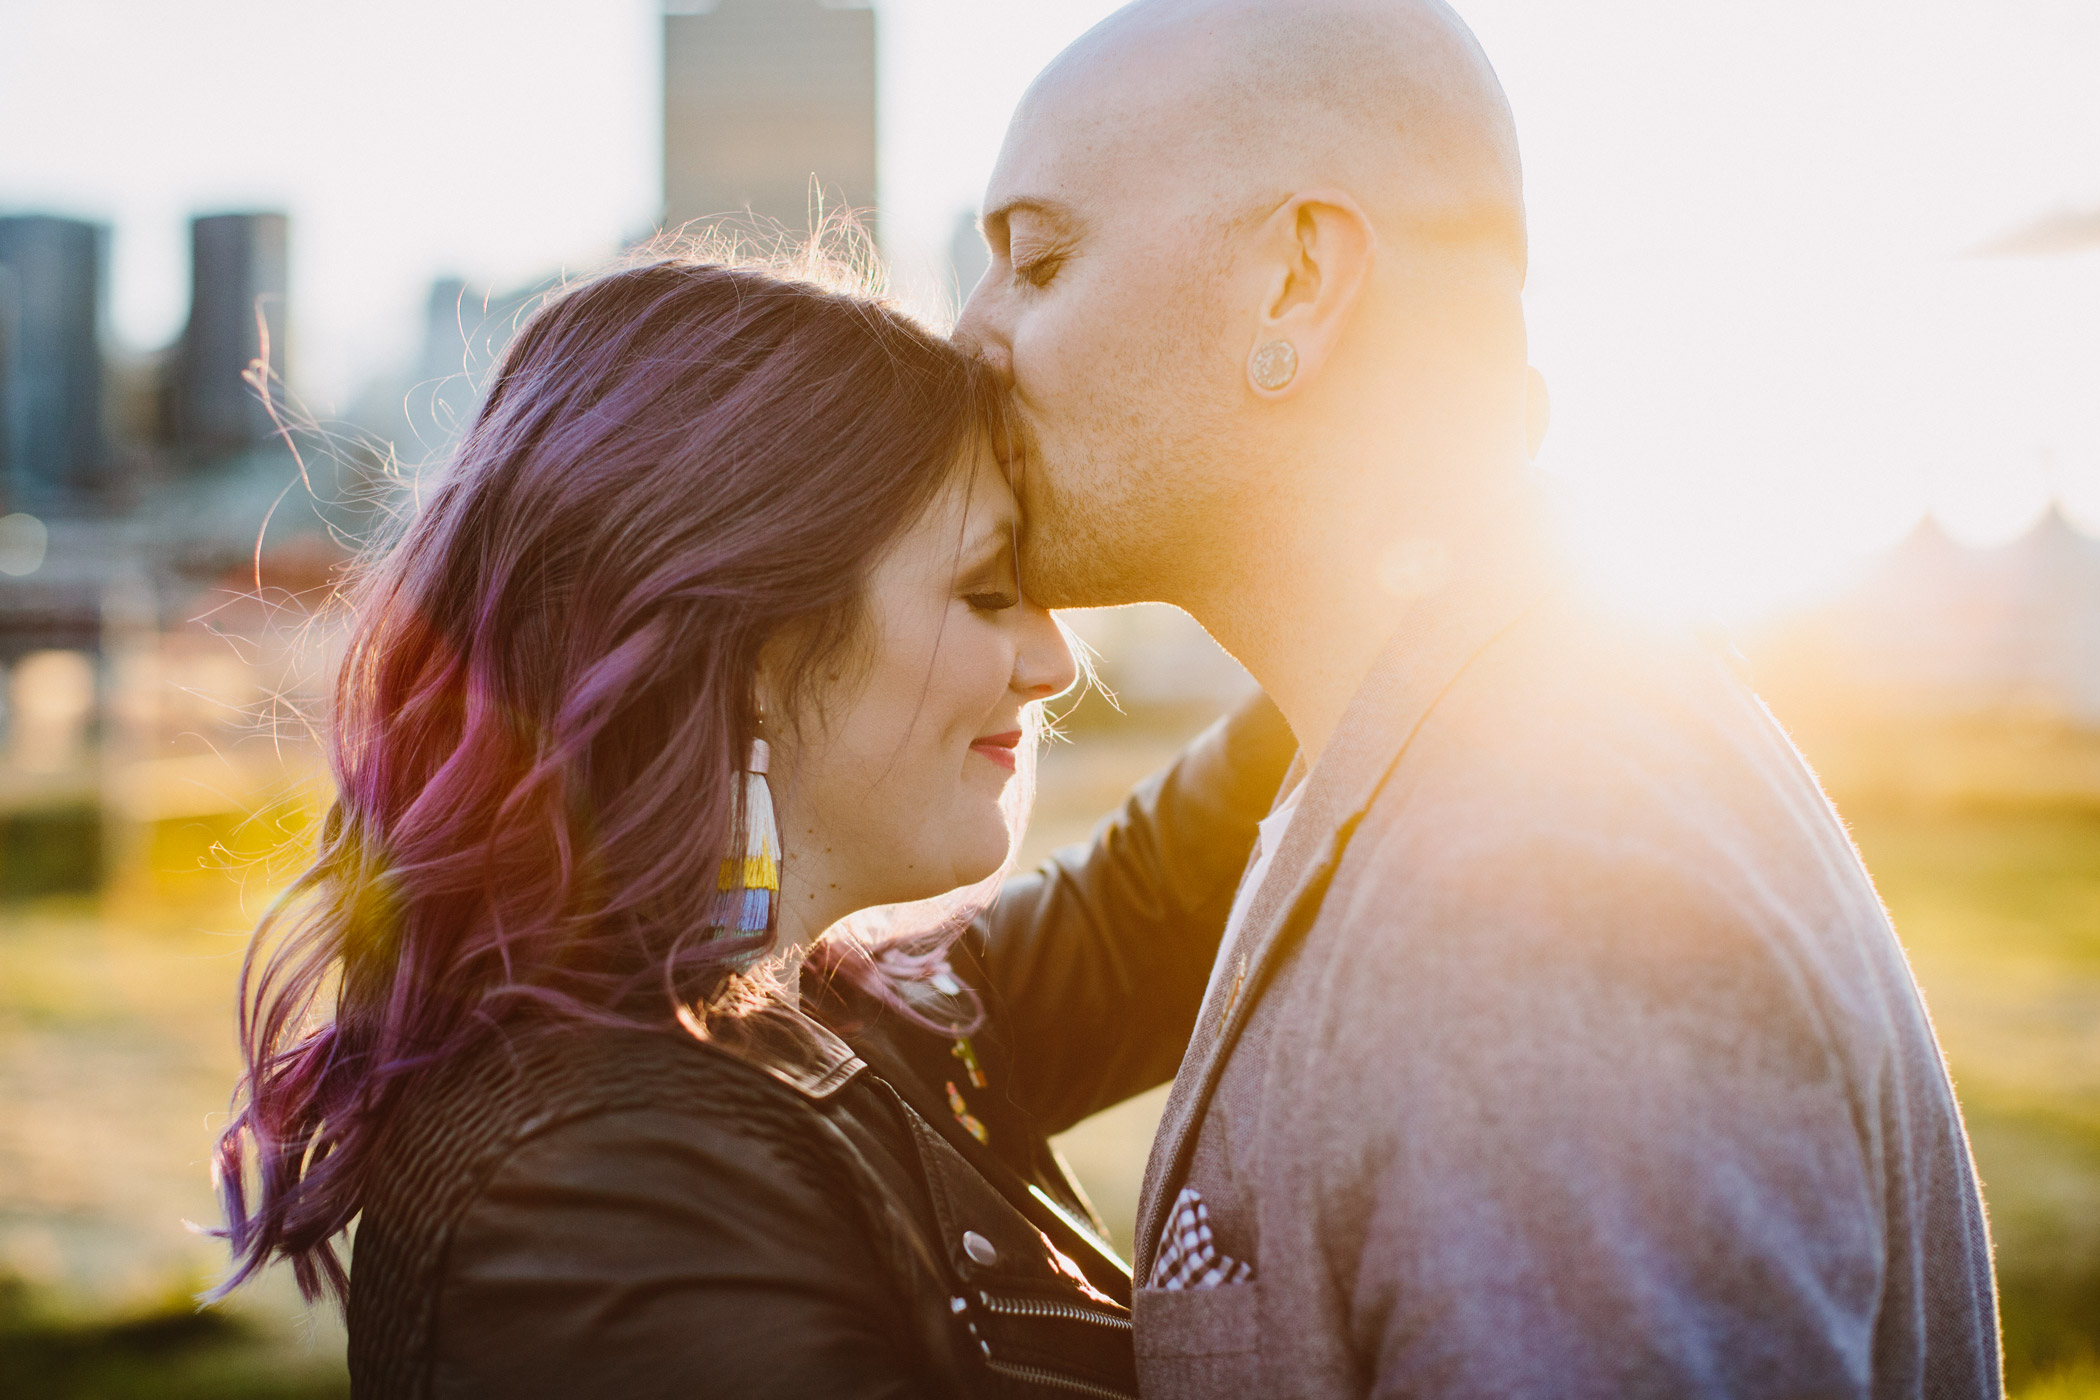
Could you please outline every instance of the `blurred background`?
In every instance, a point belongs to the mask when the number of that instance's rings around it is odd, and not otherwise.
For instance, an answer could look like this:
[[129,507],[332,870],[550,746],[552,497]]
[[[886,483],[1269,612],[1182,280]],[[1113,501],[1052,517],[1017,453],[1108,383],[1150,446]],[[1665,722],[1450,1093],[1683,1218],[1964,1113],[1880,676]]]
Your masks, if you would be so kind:
[[[399,0],[0,0],[0,1393],[57,1396],[341,1395],[341,1328],[274,1279],[232,1307],[198,1315],[187,1300],[219,1267],[205,1157],[233,1080],[232,985],[246,927],[292,867],[327,794],[309,734],[332,642],[322,608],[339,567],[419,467],[441,462],[486,369],[536,294],[662,228],[737,212],[806,229],[814,201],[867,211],[904,302],[941,325],[986,264],[973,218],[1007,115],[1033,72],[1112,5],[1105,0]],[[1777,0],[1757,6],[1458,0],[1509,87],[1525,146],[1532,225],[1532,356],[1555,391],[1546,453],[1575,543],[1631,605],[1695,615],[1727,630],[1850,823],[1923,983],[1973,1134],[1995,1232],[2015,1395],[2100,1395],[2100,488],[2100,9],[2087,0]],[[1046,763],[1030,853],[1078,838],[1124,789],[1251,683],[1180,613],[1142,607],[1073,617],[1119,701],[1085,698]],[[1158,1094],[1081,1125],[1061,1144],[1126,1242]],[[253,390],[261,365],[300,432],[292,455]]]

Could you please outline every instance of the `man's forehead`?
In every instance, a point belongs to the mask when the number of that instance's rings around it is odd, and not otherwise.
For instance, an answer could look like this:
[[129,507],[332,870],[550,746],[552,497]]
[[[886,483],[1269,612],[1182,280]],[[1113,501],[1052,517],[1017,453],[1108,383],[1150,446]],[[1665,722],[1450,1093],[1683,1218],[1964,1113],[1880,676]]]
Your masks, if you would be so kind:
[[1172,131],[1187,119],[1162,92],[1171,84],[1149,85],[1131,81],[1123,62],[1108,61],[1090,65],[1052,68],[1030,89],[1010,126],[986,193],[985,212],[988,220],[1009,212],[1032,215],[1053,222],[1073,222],[1088,208],[1132,181],[1156,180],[1165,172],[1145,156],[1149,150],[1172,144]]
[[1080,106],[1063,100],[1063,92],[1032,93],[1010,126],[986,194],[987,217],[1004,207],[1018,206],[1016,212],[1060,213],[1070,210],[1076,195],[1103,175],[1103,169],[1120,151],[1121,141]]

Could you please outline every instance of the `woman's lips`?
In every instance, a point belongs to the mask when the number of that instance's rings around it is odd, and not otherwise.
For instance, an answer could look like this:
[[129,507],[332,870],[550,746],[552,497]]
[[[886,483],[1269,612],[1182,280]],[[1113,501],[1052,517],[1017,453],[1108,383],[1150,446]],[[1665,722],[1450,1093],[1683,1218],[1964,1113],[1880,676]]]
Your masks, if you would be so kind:
[[1022,737],[1021,731],[1016,730],[1001,734],[981,737],[972,742],[971,749],[1009,772],[1016,771],[1016,749]]

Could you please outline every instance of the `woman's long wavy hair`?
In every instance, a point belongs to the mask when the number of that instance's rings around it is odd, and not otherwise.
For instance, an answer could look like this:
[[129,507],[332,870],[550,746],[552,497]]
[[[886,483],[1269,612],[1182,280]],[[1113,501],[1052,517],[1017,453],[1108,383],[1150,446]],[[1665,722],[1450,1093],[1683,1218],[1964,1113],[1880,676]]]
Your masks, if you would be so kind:
[[[659,256],[569,288],[534,314],[501,359],[481,409],[453,459],[390,547],[371,556],[346,594],[350,639],[335,689],[328,744],[337,793],[312,864],[261,921],[243,968],[240,1028],[246,1074],[214,1162],[234,1265],[224,1293],[276,1258],[288,1258],[307,1297],[348,1290],[336,1242],[358,1211],[379,1128],[403,1077],[459,1051],[518,1011],[617,1024],[660,1024],[718,994],[752,947],[706,937],[721,862],[732,849],[740,760],[756,727],[754,680],[761,645],[793,623],[801,661],[783,678],[789,705],[858,637],[864,580],[885,546],[921,516],[982,434],[996,431],[997,395],[977,363],[868,294],[762,269]],[[900,1006],[900,980],[926,971],[959,923],[885,948],[834,939],[812,956]]]

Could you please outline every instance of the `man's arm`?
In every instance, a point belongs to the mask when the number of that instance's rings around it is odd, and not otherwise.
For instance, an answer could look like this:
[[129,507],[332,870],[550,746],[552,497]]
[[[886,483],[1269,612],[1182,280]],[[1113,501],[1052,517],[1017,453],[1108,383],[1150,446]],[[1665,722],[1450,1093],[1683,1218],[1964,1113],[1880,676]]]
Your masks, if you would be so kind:
[[1085,844],[1060,851],[1037,870],[1011,879],[970,935],[986,969],[994,1011],[1012,1042],[1016,1061],[1012,1093],[1045,1131],[1052,1133],[1172,1077],[1183,1053],[1237,886],[1258,831],[1295,752],[1295,742],[1274,705],[1258,694],[1199,736],[1170,766],[1141,783]]

